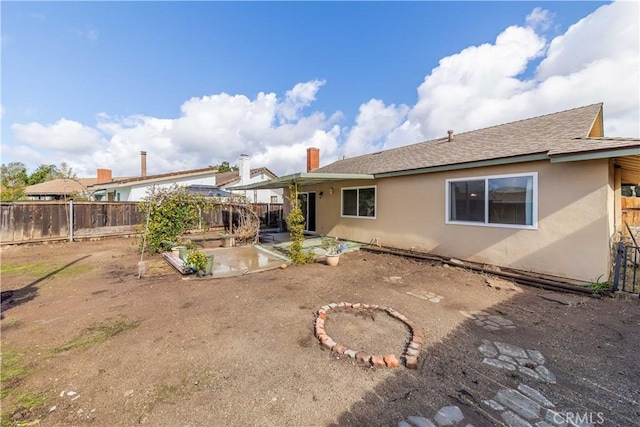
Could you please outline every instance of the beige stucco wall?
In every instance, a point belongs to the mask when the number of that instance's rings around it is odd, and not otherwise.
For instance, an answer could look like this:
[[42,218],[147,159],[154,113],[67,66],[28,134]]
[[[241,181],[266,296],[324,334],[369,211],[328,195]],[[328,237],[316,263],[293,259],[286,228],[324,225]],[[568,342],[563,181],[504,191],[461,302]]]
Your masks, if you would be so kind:
[[[376,239],[381,245],[406,249],[412,249],[445,256],[594,282],[600,276],[607,277],[609,270],[609,241],[611,233],[611,202],[612,196],[610,164],[607,160],[550,164],[545,161],[381,179],[373,181],[352,181],[309,187],[305,189],[324,193],[317,203],[317,233],[367,243]],[[528,172],[538,172],[538,226],[537,230],[450,224],[445,223],[445,179]],[[368,186],[377,185],[377,219],[345,218],[340,217],[341,187]]]

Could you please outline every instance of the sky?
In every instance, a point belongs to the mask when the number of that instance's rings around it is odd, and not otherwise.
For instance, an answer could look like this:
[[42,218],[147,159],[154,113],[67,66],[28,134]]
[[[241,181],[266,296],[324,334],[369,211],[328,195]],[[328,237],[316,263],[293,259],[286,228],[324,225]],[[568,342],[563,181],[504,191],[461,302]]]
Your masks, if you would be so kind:
[[126,2],[0,2],[0,62],[1,162],[22,161],[31,173],[38,165],[68,163],[80,177],[96,177],[96,168],[112,169],[114,176],[134,176],[140,174],[140,151],[147,151],[147,174],[196,169],[227,161],[236,165],[241,154],[249,154],[251,167],[267,167],[278,175],[305,172],[307,147],[319,147],[321,166],[341,159],[446,136],[449,128],[458,133],[587,105],[604,102],[605,136],[640,137],[640,1],[589,1],[549,2],[510,1],[332,2]]

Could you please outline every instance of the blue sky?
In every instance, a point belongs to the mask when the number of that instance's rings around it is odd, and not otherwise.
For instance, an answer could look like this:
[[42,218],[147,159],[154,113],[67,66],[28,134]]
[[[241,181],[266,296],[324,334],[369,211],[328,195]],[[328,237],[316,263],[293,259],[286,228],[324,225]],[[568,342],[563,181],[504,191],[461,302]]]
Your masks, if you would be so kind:
[[241,153],[251,154],[252,167],[267,166],[279,175],[303,170],[306,146],[321,148],[321,165],[340,158],[444,136],[451,127],[459,132],[604,101],[606,133],[612,136],[639,136],[639,3],[594,2],[477,2],[1,2],[1,46],[2,162],[23,161],[32,171],[38,164],[68,162],[82,177],[95,175],[95,168],[111,168],[118,177],[139,172],[139,150],[147,150],[149,174],[201,167],[227,160],[234,164]]

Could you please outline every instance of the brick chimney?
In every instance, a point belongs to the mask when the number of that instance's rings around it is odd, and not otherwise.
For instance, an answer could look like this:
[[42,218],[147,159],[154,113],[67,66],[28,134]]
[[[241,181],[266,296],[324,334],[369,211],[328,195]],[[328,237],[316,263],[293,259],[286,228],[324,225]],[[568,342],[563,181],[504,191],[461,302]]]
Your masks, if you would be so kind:
[[113,181],[112,180],[112,170],[108,169],[97,169],[97,183],[99,184],[109,182]]
[[146,161],[147,153],[146,151],[142,151],[140,152],[141,156],[141,177],[146,177],[147,175],[147,163]]
[[307,149],[307,172],[314,170],[319,168],[319,148],[311,147]]

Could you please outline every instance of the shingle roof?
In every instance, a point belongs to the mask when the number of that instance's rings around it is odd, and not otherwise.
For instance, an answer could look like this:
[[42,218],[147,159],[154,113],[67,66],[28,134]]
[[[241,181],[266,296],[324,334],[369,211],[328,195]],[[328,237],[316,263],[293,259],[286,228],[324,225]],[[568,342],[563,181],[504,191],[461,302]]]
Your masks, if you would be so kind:
[[217,171],[217,167],[209,167],[205,168],[181,171],[152,175],[134,177],[118,179],[113,180],[105,183],[101,183],[100,185],[115,184],[122,184],[134,182],[138,182],[151,181],[166,178],[179,177],[204,174]]
[[[216,173],[216,186],[224,186],[239,180],[239,171],[232,171],[230,172]],[[271,176],[273,179],[277,176],[266,167],[262,167],[260,168],[255,168],[250,170],[250,176],[253,176],[257,174],[264,173]]]
[[609,138],[588,138],[602,111],[602,102],[578,108],[453,135],[453,140],[449,141],[447,137],[337,161],[313,171],[319,173],[354,173],[375,174],[451,165],[528,155],[544,153],[550,155],[610,148],[623,146],[628,147],[640,146],[638,140]]
[[87,186],[95,184],[98,178],[82,178],[78,179],[56,179],[25,187],[25,195],[69,195],[81,193],[87,190]]
[[548,155],[553,156],[564,155],[615,149],[638,148],[638,154],[640,154],[640,138],[602,137],[592,137],[588,138],[580,138],[562,141],[553,148],[549,150]]

